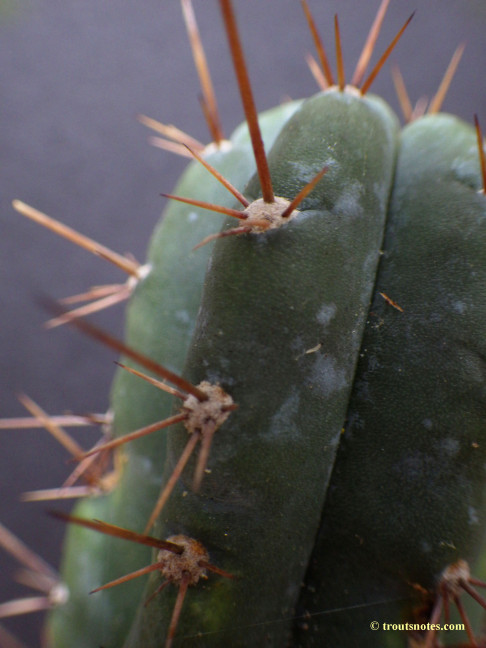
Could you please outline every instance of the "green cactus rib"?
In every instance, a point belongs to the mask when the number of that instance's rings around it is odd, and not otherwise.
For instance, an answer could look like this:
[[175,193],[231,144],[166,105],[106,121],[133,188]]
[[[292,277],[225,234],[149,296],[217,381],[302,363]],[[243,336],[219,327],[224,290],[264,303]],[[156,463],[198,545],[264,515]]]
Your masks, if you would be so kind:
[[[268,157],[276,194],[290,199],[326,164],[328,173],[301,205],[301,214],[278,230],[218,240],[203,281],[209,248],[191,252],[192,246],[213,230],[215,214],[191,215],[198,210],[174,204],[153,239],[149,260],[154,269],[138,288],[129,309],[127,343],[178,371],[189,348],[184,376],[195,384],[203,380],[220,383],[239,405],[216,436],[200,493],[190,491],[195,461],[190,462],[157,523],[154,534],[161,537],[184,533],[205,544],[213,562],[237,578],[201,581],[188,595],[176,634],[185,646],[342,646],[346,648],[406,648],[406,632],[372,632],[370,623],[414,623],[417,606],[431,607],[443,569],[462,558],[474,565],[482,546],[485,525],[483,427],[486,404],[484,362],[486,198],[480,194],[476,137],[471,127],[448,115],[427,116],[406,127],[401,134],[396,171],[397,126],[395,117],[380,99],[330,91],[307,100],[287,122],[287,113],[273,130],[286,122]],[[176,594],[170,587],[140,610],[125,642],[135,611],[134,601],[145,601],[160,584],[160,575],[152,575],[146,593],[136,580],[88,599],[85,591],[149,563],[147,553],[77,527],[70,530],[64,570],[72,601],[51,615],[51,645],[155,648],[164,645]],[[180,428],[165,434],[131,444],[120,485],[113,494],[81,503],[76,514],[142,530],[160,488],[162,463],[166,461],[163,481],[167,480],[187,441],[187,430]],[[171,414],[171,399],[124,372],[118,373],[113,392],[116,434],[121,435]],[[230,205],[232,201],[222,188],[212,189],[200,177],[206,171],[192,163],[187,189],[183,181],[177,193]],[[257,199],[259,183],[253,177],[245,195]],[[222,171],[239,187],[232,174],[227,158]],[[242,143],[248,137],[242,129],[237,136]],[[204,282],[204,294],[193,334]]]
[[[286,224],[268,231],[228,237],[194,251],[192,247],[223,226],[222,235],[234,226],[221,216],[179,203],[171,204],[153,237],[148,255],[149,273],[138,285],[128,309],[126,343],[197,385],[204,381],[220,385],[238,405],[216,433],[201,488],[193,492],[194,456],[184,469],[152,532],[159,538],[186,536],[202,543],[201,553],[228,578],[204,577],[188,592],[173,644],[196,647],[409,648],[408,633],[373,631],[370,624],[423,622],[431,612],[444,569],[463,559],[473,566],[483,546],[486,511],[484,473],[486,270],[486,197],[480,193],[476,136],[470,126],[449,115],[427,115],[398,133],[396,116],[380,98],[332,88],[305,101],[279,107],[260,117],[267,149],[275,139],[268,158],[274,194],[291,201],[325,165],[327,173]],[[71,601],[51,614],[48,630],[50,644],[59,648],[161,648],[166,642],[177,594],[176,579],[158,595],[163,575],[154,571],[146,586],[137,579],[87,598],[87,591],[149,564],[148,550],[74,526],[68,534],[63,571]],[[182,424],[125,446],[127,461],[115,491],[80,503],[74,514],[142,531],[162,486],[169,480],[189,438]],[[122,436],[174,413],[172,398],[120,369],[113,385],[114,435]],[[234,132],[229,148],[206,152],[206,159],[240,190],[255,167],[245,124]],[[192,162],[175,191],[178,195],[231,207],[234,199],[199,163]],[[260,198],[260,180],[254,175],[244,191],[248,199]]]
[[[168,206],[152,238],[147,261],[151,266],[151,272],[137,287],[127,311],[126,340],[128,344],[177,372],[182,370],[200,301],[206,266],[212,244],[193,252],[192,248],[209,234],[221,227],[223,216],[178,203],[173,203]],[[134,602],[141,598],[144,584],[142,578],[88,597],[92,589],[150,562],[150,550],[140,546],[129,546],[117,539],[102,536],[84,528],[71,525],[68,531],[62,558],[62,577],[71,591],[68,603],[50,613],[48,628],[51,644],[57,648],[85,648],[89,645],[116,648],[122,644],[136,610]],[[165,432],[161,431],[124,447],[127,460],[119,483],[114,491],[108,495],[84,500],[75,507],[74,514],[87,519],[100,519],[116,525],[140,531],[144,528],[159,492],[165,449]],[[112,390],[112,403],[115,415],[114,434],[120,436],[169,416],[173,402],[168,396],[122,370],[118,370]],[[236,186],[242,188],[255,167],[247,127],[243,125],[236,129],[229,142],[220,150],[210,150],[204,157]],[[188,166],[175,190],[180,195],[198,198],[231,206],[234,198],[195,160]],[[266,146],[270,147],[283,124],[301,103],[293,101],[263,113],[260,122]]]
[[[463,558],[474,565],[482,545],[486,520],[486,493],[484,484],[486,399],[486,198],[481,192],[476,136],[472,127],[449,115],[431,115],[409,125],[403,131],[382,261],[379,269],[376,292],[367,323],[343,441],[340,446],[322,519],[322,525],[301,599],[301,611],[345,610],[339,613],[315,615],[304,630],[296,630],[295,645],[363,647],[407,647],[406,632],[371,632],[370,620],[395,623],[412,620],[410,610],[416,585],[433,592],[445,567]],[[379,292],[384,292],[404,308],[402,313],[388,305]]]
[[[326,164],[330,170],[300,207],[300,214],[278,230],[218,240],[208,268],[202,302],[184,376],[194,384],[204,380],[221,384],[239,406],[216,434],[206,475],[198,495],[190,491],[194,464],[188,466],[154,529],[161,538],[180,532],[196,538],[207,547],[213,562],[238,578],[191,589],[177,633],[188,646],[284,646],[289,638],[291,618],[317,531],[329,477],[346,413],[357,358],[375,278],[395,160],[398,126],[395,116],[381,100],[328,91],[306,101],[285,126],[268,156],[275,195],[290,199]],[[142,610],[126,646],[156,648],[165,635],[174,599],[167,591]],[[184,427],[169,432],[166,479],[170,474],[188,439]],[[260,184],[254,177],[245,194],[257,198]],[[151,592],[161,581],[155,577],[148,586]]]

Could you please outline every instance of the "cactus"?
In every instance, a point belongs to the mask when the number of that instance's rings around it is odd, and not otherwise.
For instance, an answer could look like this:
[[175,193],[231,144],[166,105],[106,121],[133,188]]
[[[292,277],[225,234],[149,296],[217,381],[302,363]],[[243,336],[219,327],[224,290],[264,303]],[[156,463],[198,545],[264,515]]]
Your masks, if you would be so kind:
[[[247,121],[231,138],[194,155],[152,240],[146,265],[134,264],[18,201],[16,209],[118,265],[129,274],[129,280],[109,293],[94,291],[88,312],[132,294],[127,311],[125,343],[78,318],[86,312],[57,312],[52,324],[68,322],[123,355],[112,389],[113,421],[109,436],[87,453],[71,442],[54,419],[25,397],[23,401],[34,417],[60,439],[84,468],[85,490],[92,495],[77,505],[73,515],[54,513],[69,524],[61,572],[70,600],[49,600],[48,645],[56,646],[153,647],[179,645],[210,646],[441,646],[436,626],[454,601],[471,646],[482,646],[476,608],[466,613],[460,595],[464,590],[486,607],[476,588],[486,585],[471,573],[480,557],[484,530],[482,423],[485,412],[484,351],[485,165],[481,131],[445,114],[420,116],[401,131],[389,105],[367,91],[389,51],[364,81],[365,59],[361,58],[350,86],[345,84],[337,18],[335,24],[338,69],[335,83],[307,5],[303,3],[322,65],[316,75],[325,88],[309,99],[282,105],[257,117],[230,0],[220,0]],[[388,2],[383,1],[363,56],[367,57]],[[204,102],[215,134],[219,131],[208,85]],[[113,473],[103,472],[106,455],[112,453]],[[187,0],[182,4],[190,25],[193,13]],[[404,624],[399,630],[386,632],[385,624]],[[147,586],[138,576],[151,573]],[[388,49],[396,44],[408,21]]]

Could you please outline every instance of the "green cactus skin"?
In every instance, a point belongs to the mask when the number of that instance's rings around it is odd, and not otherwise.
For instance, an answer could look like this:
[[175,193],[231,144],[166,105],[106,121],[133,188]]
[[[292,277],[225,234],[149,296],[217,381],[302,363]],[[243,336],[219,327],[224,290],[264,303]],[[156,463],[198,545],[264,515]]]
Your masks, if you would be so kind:
[[[128,344],[175,371],[181,372],[200,302],[205,270],[212,243],[192,252],[194,246],[221,226],[224,216],[174,202],[169,205],[153,235],[148,255],[151,272],[137,287],[127,312],[126,337]],[[136,610],[133,602],[141,599],[144,582],[139,579],[91,596],[86,595],[96,587],[150,562],[150,551],[146,547],[130,545],[127,552],[126,543],[71,524],[66,539],[62,564],[62,575],[71,592],[69,602],[51,613],[48,625],[51,645],[61,648],[84,648],[88,645],[114,648],[122,644]],[[97,519],[142,532],[159,492],[165,451],[165,433],[161,431],[124,447],[126,462],[120,482],[111,494],[81,501],[73,512],[82,518]],[[119,436],[167,417],[173,404],[168,396],[119,369],[113,388],[114,434]],[[236,129],[230,140],[219,150],[211,146],[205,158],[236,186],[242,188],[255,167],[246,124]],[[188,166],[176,188],[178,194],[230,206],[235,198],[211,177],[201,164],[195,161]],[[259,118],[266,147],[270,147],[282,126],[301,103],[294,101],[265,112]]]
[[[189,591],[173,644],[204,647],[231,646],[408,648],[406,632],[371,631],[370,622],[414,622],[418,603],[431,605],[444,569],[461,558],[474,565],[482,546],[485,524],[483,431],[486,409],[484,362],[486,198],[480,195],[476,140],[473,130],[450,115],[428,116],[405,128],[398,143],[397,119],[381,99],[333,90],[270,112],[262,119],[267,148],[285,123],[268,157],[276,195],[291,199],[326,164],[329,173],[300,206],[301,214],[277,230],[218,240],[205,275],[210,246],[194,252],[191,247],[218,229],[223,217],[177,203],[170,206],[150,245],[151,272],[138,286],[127,313],[127,344],[174,370],[195,384],[203,380],[221,383],[239,406],[215,435],[207,473],[197,495],[191,489],[195,458],[186,468],[153,530],[160,538],[183,532],[206,545],[212,563],[236,576],[233,580],[212,576]],[[145,592],[140,579],[89,597],[88,590],[151,562],[148,550],[74,526],[69,530],[62,574],[71,594],[69,603],[51,613],[48,631],[51,647],[161,648],[165,643],[176,594],[172,585],[135,613],[160,584],[160,574],[152,574]],[[181,426],[127,445],[125,467],[115,492],[80,503],[74,513],[141,531],[187,440],[187,431]],[[112,392],[117,437],[172,414],[172,399],[124,371],[118,371]],[[245,126],[233,134],[231,150],[209,152],[207,159],[240,189],[254,168]],[[193,162],[176,189],[177,194],[230,206],[234,199]],[[257,199],[260,185],[253,177],[245,194]]]
[[[221,384],[239,406],[216,434],[209,461],[210,474],[206,475],[198,495],[190,491],[194,466],[190,464],[154,528],[159,538],[182,532],[203,542],[215,563],[236,576],[237,580],[221,579],[215,584],[192,588],[177,633],[190,646],[285,646],[289,638],[291,619],[318,526],[330,472],[344,421],[356,363],[375,278],[396,152],[398,121],[381,99],[331,91],[308,99],[285,126],[268,157],[275,194],[290,199],[326,164],[329,171],[300,207],[301,214],[277,230],[218,240],[209,266],[203,298],[184,375],[195,385],[204,380]],[[127,646],[153,648],[161,645],[175,599],[165,592],[143,610]],[[167,478],[188,439],[184,427],[169,432]],[[253,178],[246,192],[249,197],[258,198],[259,182]],[[161,580],[156,576],[148,587],[152,590]]]
[[[486,197],[477,191],[481,188],[476,138],[473,128],[449,115],[430,115],[408,126],[403,131],[384,248],[375,294],[366,328],[345,433],[339,449],[323,516],[323,522],[301,599],[302,610],[345,609],[340,613],[316,616],[309,623],[310,629],[296,633],[295,645],[363,647],[406,647],[407,639],[405,632],[371,632],[370,621],[388,622],[411,621],[410,606],[414,583],[433,592],[445,567],[462,559],[474,565],[483,539],[486,516],[484,476],[486,401],[485,377],[486,267]],[[385,302],[379,293],[384,291],[404,309],[401,313]],[[370,606],[370,603],[389,600],[389,604]]]

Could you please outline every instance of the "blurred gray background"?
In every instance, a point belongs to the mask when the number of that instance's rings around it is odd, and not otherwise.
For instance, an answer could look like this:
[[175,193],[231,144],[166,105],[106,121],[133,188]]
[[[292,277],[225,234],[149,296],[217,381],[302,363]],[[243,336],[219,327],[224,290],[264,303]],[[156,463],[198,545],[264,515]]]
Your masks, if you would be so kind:
[[[11,0],[9,10],[0,13],[1,64],[0,69],[0,158],[0,296],[1,301],[0,376],[0,417],[25,416],[15,394],[25,392],[50,413],[105,411],[115,355],[67,328],[46,331],[41,327],[46,315],[36,301],[42,293],[57,298],[83,291],[90,285],[125,280],[117,270],[14,213],[11,199],[21,199],[120,252],[129,251],[143,261],[148,237],[165,204],[159,193],[170,191],[185,165],[185,160],[147,145],[148,131],[135,120],[139,112],[178,126],[205,142],[210,139],[199,109],[198,87],[178,0],[82,0]],[[471,122],[476,111],[486,131],[486,97],[483,68],[486,61],[486,13],[483,0],[393,0],[377,49],[381,53],[413,9],[418,11],[391,60],[399,63],[413,99],[433,94],[456,46],[466,40],[466,50],[444,108]],[[289,96],[295,98],[317,91],[303,57],[313,48],[298,0],[235,0],[258,110],[269,108]],[[58,486],[67,475],[66,454],[43,430],[0,431],[0,520],[56,566],[63,527],[45,516],[43,505],[19,503],[18,495],[25,490]],[[227,134],[242,120],[242,114],[216,0],[193,0],[213,76]],[[346,68],[351,74],[379,0],[310,0],[322,34],[333,57],[332,14],[339,12]],[[11,582],[15,563],[0,550],[0,602],[25,591]],[[41,615],[12,620],[6,624],[30,646],[36,647]],[[99,315],[95,321],[121,336],[123,305]],[[397,107],[388,64],[372,88]],[[87,445],[94,437],[82,431],[77,436]]]

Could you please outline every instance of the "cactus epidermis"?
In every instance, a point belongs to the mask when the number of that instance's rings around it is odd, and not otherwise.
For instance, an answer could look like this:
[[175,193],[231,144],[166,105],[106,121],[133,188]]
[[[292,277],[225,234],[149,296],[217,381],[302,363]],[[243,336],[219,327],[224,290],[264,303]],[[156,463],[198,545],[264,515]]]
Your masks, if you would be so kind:
[[[211,244],[193,252],[193,246],[221,226],[222,216],[179,203],[170,203],[154,233],[148,255],[149,273],[137,288],[128,309],[126,338],[129,344],[175,371],[182,370],[200,301],[206,266]],[[131,558],[127,562],[115,539],[94,536],[92,532],[73,526],[69,532],[63,561],[65,578],[71,592],[70,603],[53,614],[51,625],[57,642],[82,647],[88,634],[92,641],[116,646],[122,642],[135,611],[133,601],[141,598],[143,582],[136,580],[124,585],[125,591],[114,588],[94,597],[87,597],[86,593],[95,586],[109,581],[148,562],[151,553],[143,546],[131,548]],[[142,530],[145,526],[160,489],[165,443],[165,434],[154,435],[125,446],[128,458],[119,487],[106,498],[85,500],[77,506],[76,514],[89,519],[96,518],[125,527]],[[119,369],[114,386],[115,434],[122,435],[167,417],[172,406],[170,397]],[[234,184],[242,188],[254,166],[248,134],[244,127],[239,127],[222,150],[214,150],[205,157]],[[234,198],[197,162],[193,161],[188,167],[176,188],[177,194],[232,206]],[[297,107],[297,101],[281,106],[261,116],[262,132],[269,148],[281,126]],[[139,498],[135,496],[142,482],[145,487]],[[118,611],[115,618],[108,610],[110,606]],[[75,633],[76,619],[81,619],[79,631]],[[89,629],[85,625],[84,618],[90,618]],[[106,625],[107,615],[113,620]]]

